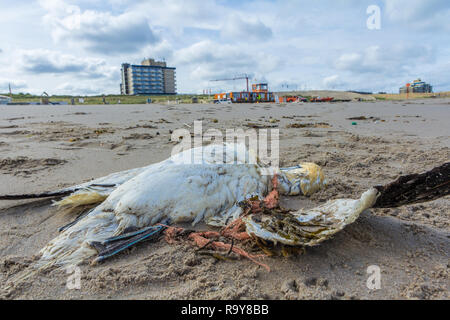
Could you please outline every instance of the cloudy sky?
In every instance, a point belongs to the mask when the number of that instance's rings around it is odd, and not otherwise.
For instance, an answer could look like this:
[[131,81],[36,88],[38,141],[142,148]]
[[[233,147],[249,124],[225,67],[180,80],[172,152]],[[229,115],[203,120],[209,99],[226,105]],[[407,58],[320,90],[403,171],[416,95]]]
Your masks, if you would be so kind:
[[[14,92],[85,95],[119,93],[121,62],[138,63],[145,57],[164,58],[170,66],[177,67],[177,85],[179,93],[201,93],[205,88],[241,90],[245,85],[245,80],[230,82],[210,82],[211,79],[225,78],[247,73],[257,81],[268,81],[271,90],[296,89],[325,89],[397,92],[399,86],[418,77],[434,85],[435,91],[450,91],[450,0],[275,0],[271,1],[221,0],[41,0],[0,0],[0,92],[7,92],[10,82]],[[380,8],[379,29],[368,29],[367,19],[374,25],[376,16],[367,8],[374,5]]]

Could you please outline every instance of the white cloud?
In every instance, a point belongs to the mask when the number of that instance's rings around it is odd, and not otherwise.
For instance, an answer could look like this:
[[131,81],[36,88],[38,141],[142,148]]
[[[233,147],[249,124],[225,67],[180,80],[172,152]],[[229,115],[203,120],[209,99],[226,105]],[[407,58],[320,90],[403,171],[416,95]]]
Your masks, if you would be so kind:
[[17,89],[23,89],[28,87],[26,81],[22,80],[19,80],[0,78],[0,92],[5,92],[9,91],[9,85],[11,85],[11,88],[13,92]]
[[237,15],[234,15],[227,20],[225,24],[221,29],[221,36],[224,38],[228,38],[235,42],[247,42],[250,40],[255,40],[268,41],[272,36],[272,30],[262,22],[258,19],[253,19],[250,17],[246,17],[242,18]]
[[223,22],[228,18],[231,13],[237,11],[229,7],[221,4],[217,1],[191,0],[178,1],[176,0],[148,0],[144,1],[138,1],[138,4],[133,7],[133,11],[141,12],[146,15],[151,24],[157,26],[162,26],[171,31],[181,35],[183,28],[190,27],[209,29],[219,29]]
[[190,76],[200,80],[207,81],[216,78],[226,78],[245,73],[249,73],[255,75],[263,75],[272,71],[279,67],[282,63],[281,59],[275,56],[249,48],[245,48],[234,46],[230,44],[222,44],[207,40],[193,44],[186,48],[181,49],[175,52],[174,57],[174,62],[176,65],[186,67],[190,69]]
[[450,2],[447,0],[385,0],[386,13],[389,19],[393,21],[408,24],[408,29],[412,30],[425,29],[444,29],[449,30],[450,26],[447,21],[450,21]]
[[341,80],[339,76],[340,75],[330,75],[332,76],[325,77],[323,80],[323,85],[328,89],[344,89],[343,87],[347,84]]
[[352,70],[352,69],[360,67],[360,66],[363,62],[363,56],[359,53],[345,53],[340,56],[335,62],[336,68],[343,70]]
[[18,60],[20,69],[31,74],[74,74],[78,77],[93,78],[110,77],[115,76],[119,67],[111,67],[106,64],[105,60],[97,58],[93,58],[79,57],[68,54],[64,54],[60,52],[40,49],[36,49],[34,50],[23,50],[18,53],[19,58]]
[[73,46],[84,46],[88,51],[105,54],[130,53],[135,52],[149,44],[157,42],[158,38],[150,27],[146,18],[142,13],[133,11],[115,15],[109,12],[101,12],[93,10],[82,10],[77,6],[67,4],[61,0],[41,0],[40,3],[48,12],[44,17],[44,22],[51,27],[53,39],[58,42],[66,42]]
[[75,85],[71,82],[65,82],[55,87],[55,92],[57,92],[57,94],[63,95],[65,94],[70,95],[74,93],[75,92],[79,95],[98,95],[103,93],[103,92],[100,87],[94,87],[86,85]]
[[171,59],[173,55],[173,48],[172,44],[168,41],[164,40],[160,42],[146,47],[141,51],[144,53],[145,57],[152,57],[159,60],[166,59]]
[[401,73],[410,68],[420,64],[430,64],[434,62],[435,54],[431,47],[423,45],[396,44],[391,46],[370,46],[361,52],[345,53],[338,57],[335,62],[335,67],[340,70],[349,71],[353,73],[376,73],[384,75],[388,73],[392,75]]

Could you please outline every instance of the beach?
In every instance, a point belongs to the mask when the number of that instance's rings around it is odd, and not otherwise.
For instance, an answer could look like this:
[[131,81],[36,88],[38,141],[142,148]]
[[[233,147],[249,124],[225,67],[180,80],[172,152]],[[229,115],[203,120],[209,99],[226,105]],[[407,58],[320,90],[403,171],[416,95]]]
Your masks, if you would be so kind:
[[[0,106],[0,194],[21,194],[55,190],[84,182],[115,172],[159,162],[169,157],[177,142],[171,139],[171,133],[179,128],[193,131],[195,121],[202,121],[202,130],[217,129],[225,133],[226,129],[279,129],[280,166],[292,166],[304,161],[321,165],[328,180],[328,187],[310,196],[281,197],[281,205],[294,210],[319,205],[330,199],[355,198],[372,186],[387,184],[402,175],[425,172],[450,160],[450,99],[431,98],[413,100],[321,103],[191,104],[21,106]],[[143,243],[96,266],[81,265],[81,288],[73,290],[66,288],[67,274],[63,269],[39,273],[12,289],[4,289],[9,279],[32,263],[41,248],[58,234],[58,228],[75,219],[69,214],[58,213],[50,200],[0,201],[0,298],[7,299],[449,299],[450,243],[450,200],[448,196],[431,202],[388,209],[371,209],[333,238],[298,255],[265,257],[262,261],[270,267],[270,273],[246,259],[219,260],[211,256],[199,255],[195,248],[186,243],[167,244],[163,239],[155,243]],[[381,288],[371,290],[367,285],[369,266],[378,266],[381,272]]]

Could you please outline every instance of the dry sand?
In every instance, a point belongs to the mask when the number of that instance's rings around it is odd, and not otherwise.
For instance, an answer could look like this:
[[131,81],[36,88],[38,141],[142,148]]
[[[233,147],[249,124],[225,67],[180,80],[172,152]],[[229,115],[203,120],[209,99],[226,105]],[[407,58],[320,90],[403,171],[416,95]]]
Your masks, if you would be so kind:
[[[280,130],[280,157],[282,166],[293,165],[303,161],[311,161],[322,165],[330,183],[330,187],[310,197],[287,197],[282,199],[283,205],[295,209],[305,206],[311,207],[332,198],[357,197],[370,186],[387,183],[402,174],[422,172],[448,161],[450,152],[450,99],[416,100],[418,101],[329,103],[325,104],[185,105],[31,106],[0,106],[0,194],[26,193],[58,189],[111,173],[160,161],[168,157],[174,145],[170,140],[170,130],[191,126],[194,120],[202,119],[204,129],[213,128],[217,129],[277,126]],[[450,210],[448,197],[431,202],[394,209],[373,209],[330,240],[299,255],[287,257],[268,257],[263,259],[272,269],[268,272],[247,260],[218,261],[213,257],[200,255],[187,244],[168,245],[164,240],[139,245],[97,266],[82,265],[81,290],[66,289],[67,274],[63,271],[55,270],[37,275],[12,290],[0,289],[0,297],[8,299],[136,299],[404,299],[449,299]],[[0,201],[0,288],[19,271],[27,267],[41,248],[58,234],[57,228],[74,219],[69,215],[56,213],[49,200],[35,201]],[[369,290],[366,285],[369,265],[378,265],[381,270],[381,290]],[[360,121],[347,119],[363,116]]]

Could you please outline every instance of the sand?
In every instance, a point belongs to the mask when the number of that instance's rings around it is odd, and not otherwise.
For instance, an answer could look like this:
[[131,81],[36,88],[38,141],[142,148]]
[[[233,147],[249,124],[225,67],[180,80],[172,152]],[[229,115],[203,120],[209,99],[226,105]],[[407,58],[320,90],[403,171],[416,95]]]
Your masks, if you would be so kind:
[[[303,161],[311,161],[322,165],[331,185],[311,197],[282,197],[282,205],[294,209],[318,205],[329,199],[357,197],[371,186],[388,183],[400,175],[428,170],[449,160],[450,150],[450,99],[428,99],[424,100],[302,104],[210,105],[206,104],[75,106],[0,106],[0,194],[30,193],[57,189],[79,183],[114,172],[158,162],[168,157],[175,143],[169,139],[171,130],[192,127],[194,120],[203,120],[203,129],[216,128],[224,132],[225,128],[278,128],[280,132],[280,157],[282,166],[293,165]],[[68,275],[62,270],[53,270],[36,275],[12,289],[5,290],[7,281],[30,264],[44,245],[58,234],[57,228],[73,220],[71,215],[57,212],[50,200],[30,201],[0,201],[0,298],[9,299],[369,299],[449,299],[450,222],[449,197],[426,203],[392,209],[372,209],[330,240],[299,255],[268,257],[262,260],[272,268],[269,272],[245,259],[218,260],[212,256],[201,255],[186,242],[170,245],[163,241],[141,244],[97,266],[81,265],[81,290],[69,290],[66,285]],[[377,264],[381,271],[381,289],[374,290],[367,288],[367,267]]]

